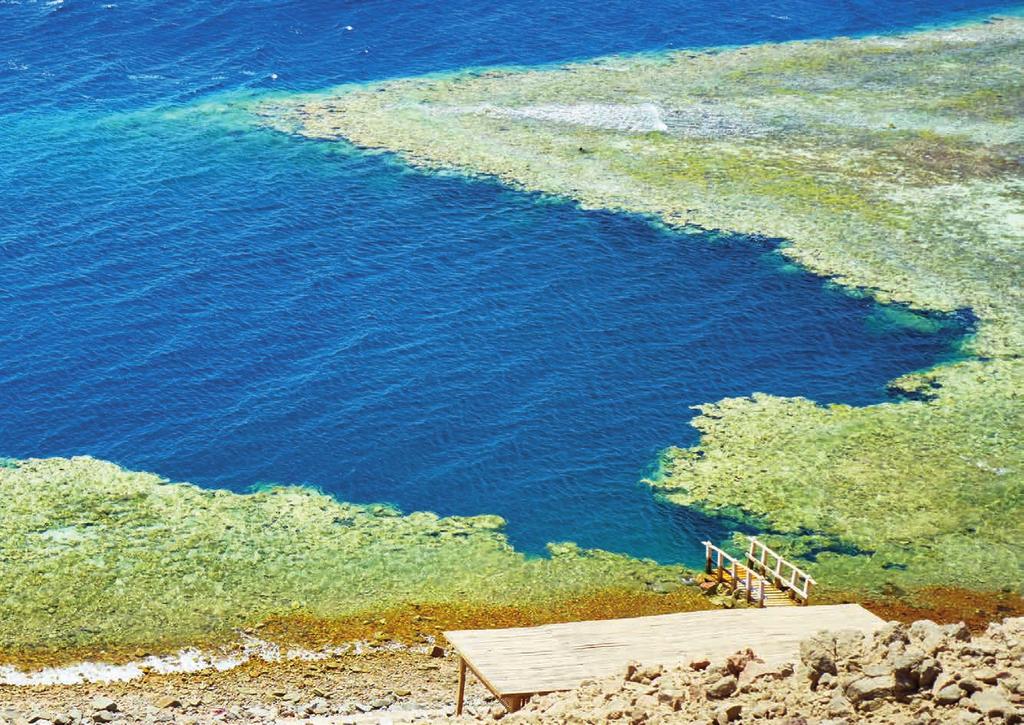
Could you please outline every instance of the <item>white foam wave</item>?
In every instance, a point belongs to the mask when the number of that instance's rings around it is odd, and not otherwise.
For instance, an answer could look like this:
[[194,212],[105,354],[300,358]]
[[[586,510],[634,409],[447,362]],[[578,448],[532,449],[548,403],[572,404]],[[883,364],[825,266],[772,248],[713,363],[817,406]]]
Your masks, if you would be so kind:
[[282,649],[278,644],[249,635],[243,635],[241,643],[236,650],[219,654],[204,652],[195,648],[186,648],[173,655],[149,656],[122,665],[99,662],[82,662],[71,665],[27,671],[8,665],[0,665],[0,685],[26,686],[41,685],[74,685],[86,683],[122,682],[142,677],[148,673],[164,674],[181,673],[187,674],[205,671],[226,671],[255,659],[270,662],[286,660],[316,661],[347,653],[359,654],[384,649],[404,649],[404,645],[392,642],[382,647],[360,641],[315,651],[299,648]]

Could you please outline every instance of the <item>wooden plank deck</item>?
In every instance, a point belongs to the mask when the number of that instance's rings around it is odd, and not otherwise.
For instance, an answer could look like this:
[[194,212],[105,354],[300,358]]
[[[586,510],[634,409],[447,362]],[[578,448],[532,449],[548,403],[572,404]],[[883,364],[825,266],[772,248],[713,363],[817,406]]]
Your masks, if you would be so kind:
[[510,709],[516,709],[528,695],[571,689],[586,679],[615,675],[630,661],[637,660],[647,664],[674,665],[702,657],[720,659],[749,647],[769,664],[779,664],[799,657],[799,641],[821,630],[856,629],[867,632],[874,631],[885,622],[856,603],[839,605],[701,611],[624,619],[564,623],[525,628],[450,631],[444,634],[463,660],[458,697],[461,704],[466,666]]

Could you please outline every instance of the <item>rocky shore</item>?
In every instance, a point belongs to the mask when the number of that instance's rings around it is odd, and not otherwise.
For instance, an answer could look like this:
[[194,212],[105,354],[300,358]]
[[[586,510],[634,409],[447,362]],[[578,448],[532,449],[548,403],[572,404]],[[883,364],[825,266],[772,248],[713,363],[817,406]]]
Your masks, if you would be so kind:
[[991,624],[984,633],[974,637],[964,624],[940,625],[925,619],[909,625],[893,622],[869,637],[854,631],[822,633],[802,643],[799,661],[779,667],[767,666],[750,650],[729,657],[725,662],[692,661],[669,670],[633,663],[618,678],[587,682],[573,692],[535,698],[522,710],[503,719],[510,722],[637,723],[786,723],[790,725],[869,723],[936,725],[951,723],[1016,723],[1024,721],[1024,617]]
[[75,725],[112,722],[139,723],[285,722],[336,723],[474,721],[601,723],[785,723],[789,725],[842,725],[854,722],[929,725],[1024,722],[1024,618],[1008,618],[974,635],[963,623],[940,625],[926,619],[909,624],[892,622],[872,636],[854,632],[823,632],[803,642],[796,662],[769,667],[750,651],[737,653],[723,662],[689,661],[667,670],[632,662],[619,677],[584,683],[575,691],[534,698],[523,710],[509,715],[472,677],[468,684],[466,714],[456,719],[452,702],[457,674],[455,657],[438,647],[350,652],[324,660],[277,663],[251,662],[232,670],[188,676],[149,675],[133,682],[57,687],[0,687],[0,724]]
[[[0,686],[0,725],[22,725],[26,723],[61,725],[104,723],[181,723],[372,722],[437,721],[454,714],[454,686],[458,676],[455,658],[442,650],[424,648],[415,650],[384,650],[346,654],[325,660],[270,663],[254,661],[228,671],[198,673],[190,675],[150,675],[128,682],[86,684],[73,686]],[[493,702],[482,687],[472,682],[467,689],[469,707],[486,713]]]

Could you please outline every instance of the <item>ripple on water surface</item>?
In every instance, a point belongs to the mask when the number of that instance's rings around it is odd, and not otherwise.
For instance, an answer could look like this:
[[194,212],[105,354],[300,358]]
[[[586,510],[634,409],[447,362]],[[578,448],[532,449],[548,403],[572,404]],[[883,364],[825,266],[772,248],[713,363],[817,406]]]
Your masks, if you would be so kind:
[[[18,137],[32,139],[19,156],[9,197],[19,212],[5,234],[0,350],[5,414],[0,423],[4,454],[19,457],[86,453],[177,479],[241,489],[260,481],[313,483],[346,500],[394,502],[405,510],[428,509],[444,514],[497,513],[508,518],[512,543],[534,553],[555,539],[667,560],[696,560],[699,537],[720,532],[715,523],[655,501],[638,482],[664,445],[693,443],[689,405],[755,391],[861,404],[885,400],[885,381],[948,355],[961,326],[895,324],[868,301],[852,298],[784,265],[764,242],[713,234],[680,235],[630,216],[580,210],[570,204],[509,191],[493,183],[413,172],[386,157],[308,142],[202,114],[169,117],[155,112],[103,119],[23,120]],[[60,184],[53,183],[52,149],[61,148]]]

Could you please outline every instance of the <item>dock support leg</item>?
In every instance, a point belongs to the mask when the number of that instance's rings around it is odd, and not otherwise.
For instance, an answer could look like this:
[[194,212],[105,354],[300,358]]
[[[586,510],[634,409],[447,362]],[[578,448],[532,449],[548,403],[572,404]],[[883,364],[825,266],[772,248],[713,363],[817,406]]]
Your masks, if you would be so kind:
[[456,715],[461,715],[463,711],[465,686],[466,682],[467,668],[466,662],[464,658],[460,656],[459,659],[459,672],[457,696],[456,711]]

